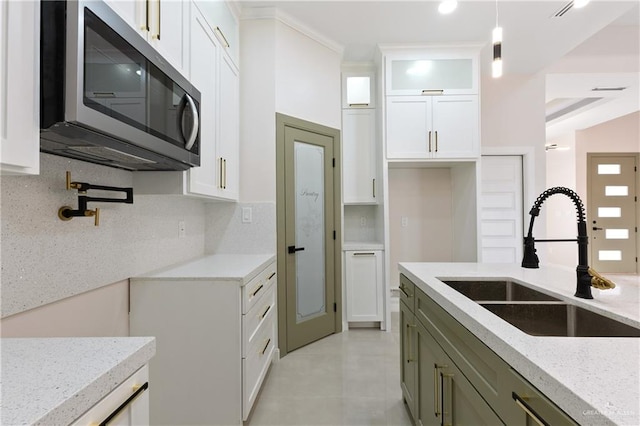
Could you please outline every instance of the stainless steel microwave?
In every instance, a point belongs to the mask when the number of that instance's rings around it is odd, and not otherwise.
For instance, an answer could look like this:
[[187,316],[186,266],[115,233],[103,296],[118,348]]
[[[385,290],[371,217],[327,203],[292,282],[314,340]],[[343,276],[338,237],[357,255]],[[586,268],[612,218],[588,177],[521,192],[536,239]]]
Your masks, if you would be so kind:
[[40,105],[41,151],[128,170],[183,170],[200,165],[200,92],[159,54],[150,44],[107,5],[101,1],[70,0],[66,1],[41,1],[41,100]]

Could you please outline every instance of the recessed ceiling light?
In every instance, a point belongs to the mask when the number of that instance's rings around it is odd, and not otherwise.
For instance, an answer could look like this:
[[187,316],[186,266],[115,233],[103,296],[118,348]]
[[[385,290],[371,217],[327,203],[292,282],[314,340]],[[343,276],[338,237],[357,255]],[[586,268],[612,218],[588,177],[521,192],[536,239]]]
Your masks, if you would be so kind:
[[573,3],[573,7],[577,8],[581,8],[585,6],[589,3],[590,0],[574,0]]
[[453,12],[456,9],[457,5],[457,1],[455,0],[444,0],[439,4],[438,11],[442,14],[449,14]]

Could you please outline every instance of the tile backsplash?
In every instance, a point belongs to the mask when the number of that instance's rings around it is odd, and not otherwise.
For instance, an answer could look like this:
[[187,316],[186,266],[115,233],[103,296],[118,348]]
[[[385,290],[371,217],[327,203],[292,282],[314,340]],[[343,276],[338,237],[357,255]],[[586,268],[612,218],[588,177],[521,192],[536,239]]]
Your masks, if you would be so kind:
[[[203,255],[205,251],[205,205],[204,201],[174,196],[134,195],[134,204],[89,203],[89,208],[101,207],[100,226],[95,228],[93,218],[75,218],[66,222],[59,219],[57,215],[59,207],[67,205],[77,209],[77,190],[65,190],[65,170],[72,171],[72,180],[107,186],[133,187],[133,176],[131,172],[41,153],[41,171],[39,176],[3,176],[0,181],[1,191],[1,230],[0,239],[1,287],[1,318],[98,288],[155,269]],[[88,196],[121,196],[121,194],[111,194],[89,191]],[[185,224],[185,237],[179,237],[179,224],[182,220]],[[218,214],[213,209],[210,214]]]

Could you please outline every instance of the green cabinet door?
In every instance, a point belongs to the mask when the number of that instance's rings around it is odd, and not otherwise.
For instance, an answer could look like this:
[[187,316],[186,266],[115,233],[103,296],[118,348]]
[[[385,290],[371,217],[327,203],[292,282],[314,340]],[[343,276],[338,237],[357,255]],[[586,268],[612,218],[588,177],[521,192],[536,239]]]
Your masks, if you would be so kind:
[[400,367],[401,379],[401,386],[404,399],[414,420],[417,418],[417,405],[416,401],[417,389],[417,341],[416,323],[414,315],[404,302],[400,302],[400,333],[401,363]]
[[442,425],[442,370],[450,367],[450,363],[448,357],[430,333],[418,321],[417,325],[418,373],[418,408],[416,424],[420,426],[438,426]]
[[419,383],[418,388],[418,415],[416,423],[423,426],[448,425],[464,426],[497,425],[504,424],[501,420],[448,356],[429,331],[418,321],[417,326]]

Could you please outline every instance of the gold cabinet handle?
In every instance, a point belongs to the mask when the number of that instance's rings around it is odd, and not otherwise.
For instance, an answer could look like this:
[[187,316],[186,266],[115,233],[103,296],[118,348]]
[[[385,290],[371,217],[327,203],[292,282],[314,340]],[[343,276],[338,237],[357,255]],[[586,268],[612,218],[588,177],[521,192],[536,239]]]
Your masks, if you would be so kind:
[[271,305],[270,305],[266,307],[266,308],[260,316],[259,315],[260,320],[264,319],[267,314],[270,310],[271,309]]
[[440,369],[447,368],[447,365],[439,365],[434,363],[434,415],[439,418],[442,414],[442,400],[441,389],[442,391],[440,378],[441,372],[440,374]]
[[223,159],[221,156],[219,159],[219,188],[222,189],[223,189]]
[[129,405],[141,394],[146,390],[147,390],[149,386],[148,382],[146,382],[142,385],[136,385],[132,387],[133,393],[115,410],[106,418],[97,425],[101,426],[105,426],[112,421]]
[[524,399],[514,392],[512,392],[512,397],[518,406],[533,420],[540,426],[551,426],[543,418],[538,415],[535,411]]
[[407,298],[410,298],[414,295],[407,293],[409,292],[407,292],[405,287],[401,285],[400,287],[399,285],[399,288],[404,294]]
[[[151,37],[155,40],[160,40],[160,34],[161,30],[160,26],[161,18],[160,14],[161,12],[161,4],[160,0],[155,0],[156,5],[155,6],[155,13],[154,13],[156,20],[156,26],[153,31]],[[148,4],[151,0],[147,0]]]
[[264,347],[260,354],[260,355],[264,355],[267,349],[268,348],[271,341],[270,337],[269,339],[267,339]]
[[227,185],[227,160],[225,159],[223,159],[224,169],[224,185],[223,189],[226,189]]
[[256,294],[263,288],[263,284],[261,283],[260,283],[251,294],[251,297],[255,297]]
[[438,95],[442,95],[444,94],[444,90],[442,89],[425,89],[420,93],[423,95],[427,95],[431,96]]
[[436,129],[435,134],[435,151],[437,154],[438,150],[438,132]]
[[413,362],[417,361],[414,359],[410,357],[412,356],[411,341],[412,339],[410,338],[409,331],[411,328],[415,328],[416,326],[415,324],[411,324],[407,323],[406,326],[406,334],[408,350],[407,363]]
[[226,48],[228,48],[231,46],[218,25],[215,29],[216,36],[217,36],[219,40],[223,43]]

